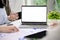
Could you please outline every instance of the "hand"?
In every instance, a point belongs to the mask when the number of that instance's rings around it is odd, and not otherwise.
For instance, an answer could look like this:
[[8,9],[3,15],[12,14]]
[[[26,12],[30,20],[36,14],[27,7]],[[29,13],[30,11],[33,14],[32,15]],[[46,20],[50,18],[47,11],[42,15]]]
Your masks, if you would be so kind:
[[14,26],[6,26],[4,27],[0,27],[0,33],[12,33],[20,31]]
[[51,22],[49,26],[55,27],[59,24],[56,22],[52,22],[52,24]]
[[18,19],[19,18],[18,13],[13,13],[11,12],[8,18],[9,20],[13,21]]

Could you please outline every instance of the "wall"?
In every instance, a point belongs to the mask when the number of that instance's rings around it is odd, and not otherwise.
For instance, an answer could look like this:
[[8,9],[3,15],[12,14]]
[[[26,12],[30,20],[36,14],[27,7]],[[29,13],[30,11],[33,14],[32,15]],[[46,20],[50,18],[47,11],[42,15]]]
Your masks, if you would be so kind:
[[9,4],[11,9],[11,11],[16,12],[21,12],[21,5],[25,3],[24,2],[23,0],[9,0]]
[[48,8],[48,12],[54,10],[54,6],[53,8],[54,2],[56,0],[46,0],[48,1],[47,4]]

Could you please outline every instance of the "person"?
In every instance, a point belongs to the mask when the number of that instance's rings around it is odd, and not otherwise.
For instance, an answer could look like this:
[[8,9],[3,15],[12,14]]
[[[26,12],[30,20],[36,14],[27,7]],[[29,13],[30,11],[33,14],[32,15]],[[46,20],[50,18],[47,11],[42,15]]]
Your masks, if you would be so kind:
[[[6,0],[0,0],[0,25],[2,25],[8,23],[10,21],[8,19],[10,18],[12,18],[7,16],[5,8],[6,4]],[[16,27],[11,25],[12,26],[6,26],[8,25],[4,26],[0,26],[0,33],[8,33],[17,32],[18,30]],[[11,16],[11,15],[10,14],[10,16]],[[10,20],[11,20],[12,19],[10,19]]]

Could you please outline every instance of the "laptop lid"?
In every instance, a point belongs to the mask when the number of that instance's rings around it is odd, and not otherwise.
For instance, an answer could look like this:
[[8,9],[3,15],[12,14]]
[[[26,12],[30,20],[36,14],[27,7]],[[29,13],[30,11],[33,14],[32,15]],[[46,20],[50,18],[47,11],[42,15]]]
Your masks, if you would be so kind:
[[47,6],[45,5],[43,6],[22,6],[22,21],[21,19],[23,25],[24,24],[28,24],[26,25],[31,24],[29,25],[34,24],[36,25],[37,24],[41,25],[39,24],[44,25],[48,24],[47,23]]

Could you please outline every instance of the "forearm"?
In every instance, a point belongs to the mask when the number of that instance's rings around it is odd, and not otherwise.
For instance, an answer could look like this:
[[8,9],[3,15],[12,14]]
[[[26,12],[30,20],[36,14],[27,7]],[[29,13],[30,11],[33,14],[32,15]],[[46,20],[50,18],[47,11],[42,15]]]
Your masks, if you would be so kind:
[[1,28],[4,28],[0,26],[0,33],[2,33],[3,29]]
[[19,30],[14,26],[1,26],[0,29],[0,33],[7,33],[18,32]]

